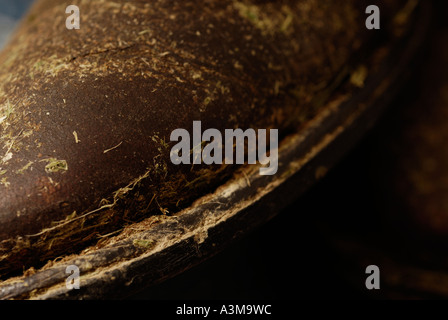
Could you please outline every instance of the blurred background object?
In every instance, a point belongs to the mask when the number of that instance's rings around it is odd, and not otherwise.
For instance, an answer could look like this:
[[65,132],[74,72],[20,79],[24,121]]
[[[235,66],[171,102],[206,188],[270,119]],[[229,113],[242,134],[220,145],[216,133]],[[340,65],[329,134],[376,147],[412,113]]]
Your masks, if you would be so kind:
[[6,43],[10,35],[13,31],[18,21],[23,15],[34,0],[0,0],[0,49],[2,49]]

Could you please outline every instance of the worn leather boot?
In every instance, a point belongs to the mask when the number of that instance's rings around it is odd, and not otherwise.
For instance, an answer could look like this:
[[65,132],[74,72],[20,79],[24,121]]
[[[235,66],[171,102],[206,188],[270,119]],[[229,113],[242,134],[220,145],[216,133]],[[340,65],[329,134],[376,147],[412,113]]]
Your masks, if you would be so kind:
[[[399,73],[383,69],[383,61],[409,62],[410,53],[397,60],[388,60],[396,48],[413,50],[407,37],[415,18],[415,2],[388,0],[381,3],[381,28],[369,30],[366,26],[367,1],[204,1],[71,1],[39,0],[33,6],[0,58],[0,277],[5,280],[0,292],[3,298],[58,297],[74,296],[103,297],[111,293],[107,286],[94,288],[87,285],[98,280],[98,270],[114,269],[126,262],[136,261],[145,255],[157,262],[151,272],[121,268],[119,274],[101,273],[102,278],[115,285],[155,283],[198,263],[235,236],[268,219],[284,204],[324,175],[333,162],[345,152],[373,122],[375,112],[368,116],[329,153],[311,166],[288,191],[276,188],[301,170],[347,128],[376,101],[382,109],[386,104],[380,98]],[[181,128],[191,132],[195,121],[201,121],[202,129],[214,128],[223,133],[228,129],[278,129],[278,172],[271,176],[259,176],[259,164],[174,164],[172,131]],[[65,288],[66,265],[75,265],[82,271],[81,283],[86,291],[71,291]],[[282,197],[269,199],[269,206],[253,205],[274,190],[282,190]],[[269,214],[247,215],[246,208],[265,209]],[[79,30],[76,25],[75,11],[65,12],[71,4],[79,9]],[[229,219],[237,212],[246,212],[240,220]]]

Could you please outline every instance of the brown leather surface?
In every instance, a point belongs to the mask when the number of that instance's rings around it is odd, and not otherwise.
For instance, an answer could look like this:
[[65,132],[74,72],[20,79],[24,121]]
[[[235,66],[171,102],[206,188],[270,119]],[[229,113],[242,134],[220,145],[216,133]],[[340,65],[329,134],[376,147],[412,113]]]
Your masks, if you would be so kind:
[[[193,120],[202,120],[204,128],[279,128],[282,135],[298,127],[314,114],[317,98],[326,93],[335,76],[352,60],[353,53],[363,45],[365,6],[358,1],[333,2],[311,1],[257,2],[257,6],[246,3],[238,5],[231,1],[205,1],[201,6],[192,1],[165,2],[125,1],[109,2],[81,1],[81,30],[65,29],[65,8],[73,2],[42,0],[32,9],[12,42],[0,55],[0,109],[6,118],[2,121],[0,135],[1,162],[0,193],[0,252],[7,255],[13,251],[13,258],[5,258],[15,267],[22,268],[24,263],[20,256],[33,256],[43,260],[80,248],[79,244],[96,239],[97,235],[118,230],[122,225],[149,215],[175,211],[191,202],[194,197],[209,192],[234,169],[176,166],[169,162],[169,137],[175,128],[191,128]],[[94,211],[70,228],[46,234],[45,229]],[[395,10],[401,1],[390,1],[390,11]],[[51,164],[64,166],[61,170],[47,170]],[[293,16],[292,23],[283,24],[288,15]],[[389,10],[383,10],[385,18]]]

